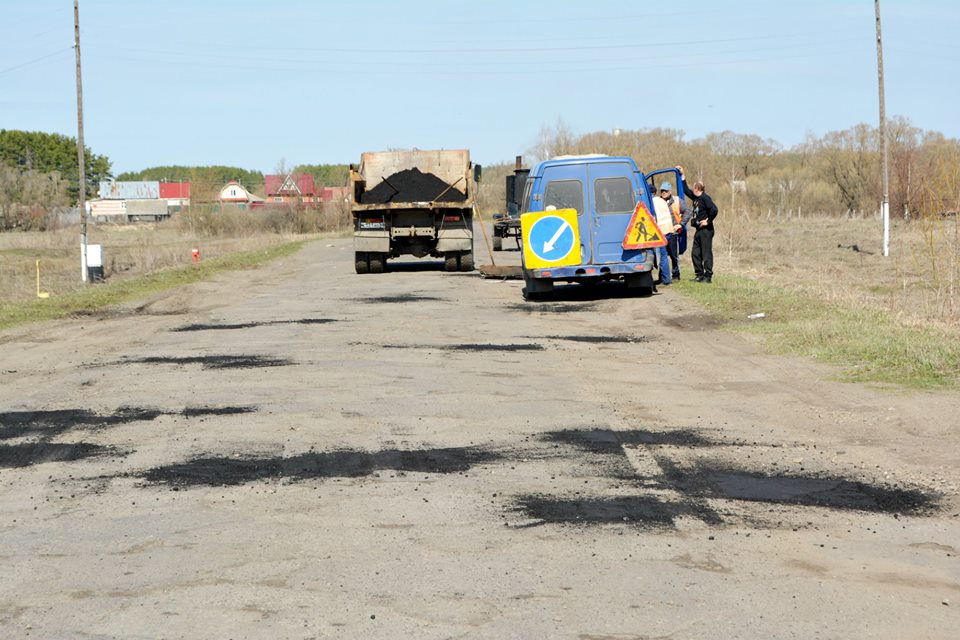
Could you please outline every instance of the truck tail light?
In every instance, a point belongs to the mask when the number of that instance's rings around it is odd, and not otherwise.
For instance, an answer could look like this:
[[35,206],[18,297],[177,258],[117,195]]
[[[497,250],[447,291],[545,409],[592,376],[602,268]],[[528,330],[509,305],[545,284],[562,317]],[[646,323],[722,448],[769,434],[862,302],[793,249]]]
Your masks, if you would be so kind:
[[445,215],[442,219],[446,222],[458,222],[462,220],[461,216],[455,215]]

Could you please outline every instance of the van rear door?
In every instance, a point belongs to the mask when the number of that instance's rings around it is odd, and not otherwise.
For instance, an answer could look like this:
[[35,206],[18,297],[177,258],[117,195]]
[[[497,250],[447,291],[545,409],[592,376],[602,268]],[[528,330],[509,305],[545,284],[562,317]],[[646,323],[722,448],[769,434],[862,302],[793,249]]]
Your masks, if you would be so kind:
[[[641,186],[635,175],[635,167],[626,162],[599,162],[590,164],[588,168],[589,186],[589,204],[592,221],[592,247],[593,263],[613,263],[642,261],[642,250],[623,250],[622,244],[626,230],[635,207],[642,197]],[[581,221],[581,237],[583,237],[583,225]]]
[[559,164],[549,166],[544,169],[542,180],[543,188],[543,197],[542,210],[546,211],[552,207],[556,209],[576,209],[578,217],[578,222],[581,247],[581,262],[588,265],[591,261],[591,239],[592,228],[590,223],[591,217],[588,207],[585,203],[588,201],[586,184],[587,176],[584,164]]

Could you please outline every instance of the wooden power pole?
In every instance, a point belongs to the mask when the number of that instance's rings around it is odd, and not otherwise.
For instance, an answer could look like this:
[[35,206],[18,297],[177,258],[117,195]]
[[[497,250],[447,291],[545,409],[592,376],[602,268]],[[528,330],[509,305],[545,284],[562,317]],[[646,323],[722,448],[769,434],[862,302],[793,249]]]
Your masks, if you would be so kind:
[[880,120],[879,131],[882,154],[882,177],[883,197],[881,205],[881,214],[883,222],[883,256],[889,256],[890,217],[889,212],[889,181],[888,158],[888,144],[886,128],[885,103],[881,21],[879,0],[875,0],[876,33],[879,99],[879,114]]
[[81,247],[81,272],[82,281],[86,282],[88,278],[87,259],[87,229],[86,196],[85,150],[83,132],[83,107],[82,90],[80,36],[78,0],[74,0],[74,10],[76,77],[77,108],[78,130],[77,141],[79,182],[78,187],[78,198],[81,227],[80,241]]

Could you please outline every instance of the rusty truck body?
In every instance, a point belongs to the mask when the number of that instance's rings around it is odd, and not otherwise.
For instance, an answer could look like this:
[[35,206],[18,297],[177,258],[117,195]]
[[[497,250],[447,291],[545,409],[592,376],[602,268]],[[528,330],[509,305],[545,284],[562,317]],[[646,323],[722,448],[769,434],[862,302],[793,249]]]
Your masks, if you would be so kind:
[[363,152],[358,168],[351,164],[350,177],[351,208],[354,227],[355,264],[357,273],[379,273],[384,271],[388,259],[406,255],[443,258],[445,271],[472,271],[474,267],[473,250],[473,221],[480,167],[471,165],[469,150]]

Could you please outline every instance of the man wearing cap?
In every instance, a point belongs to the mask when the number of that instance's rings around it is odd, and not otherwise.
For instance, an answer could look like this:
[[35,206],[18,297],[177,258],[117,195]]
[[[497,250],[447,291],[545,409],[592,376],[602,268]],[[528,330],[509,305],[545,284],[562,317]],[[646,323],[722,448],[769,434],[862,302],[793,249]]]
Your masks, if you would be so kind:
[[670,209],[673,221],[670,232],[665,235],[668,241],[667,250],[671,266],[672,280],[680,280],[679,250],[678,242],[681,230],[689,221],[691,213],[685,200],[672,195],[672,184],[664,181],[660,186],[659,195],[666,203]]
[[672,213],[668,204],[657,192],[652,196],[653,213],[660,232],[667,240],[667,246],[657,247],[657,262],[659,273],[659,280],[657,284],[667,286],[671,284],[671,271],[667,248],[670,242],[670,238],[673,234],[674,226],[674,221]]

